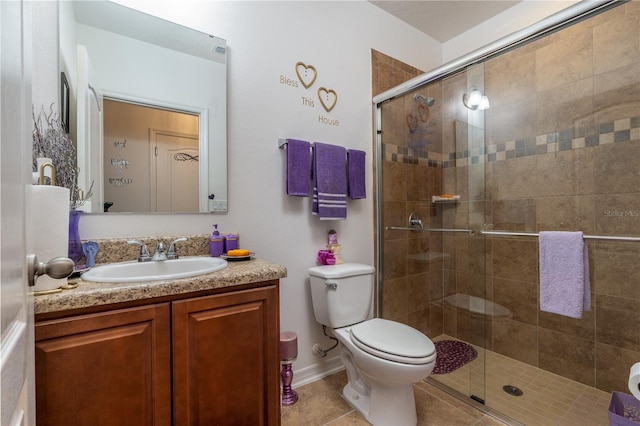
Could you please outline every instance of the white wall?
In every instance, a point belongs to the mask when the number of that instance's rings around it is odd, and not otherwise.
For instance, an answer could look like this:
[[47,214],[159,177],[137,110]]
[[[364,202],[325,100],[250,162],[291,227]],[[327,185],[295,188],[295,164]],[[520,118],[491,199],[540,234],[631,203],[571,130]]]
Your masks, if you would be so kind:
[[[259,257],[286,266],[289,276],[281,281],[281,330],[294,330],[298,334],[299,356],[294,365],[296,384],[312,379],[333,364],[313,356],[310,349],[316,341],[327,347],[331,342],[322,335],[322,327],[314,320],[308,284],[307,269],[315,264],[316,252],[326,244],[327,231],[333,227],[337,230],[345,261],[374,263],[372,168],[371,47],[421,69],[433,68],[441,63],[440,44],[365,1],[345,2],[150,2],[118,1],[143,11],[226,39],[228,43],[228,158],[229,210],[227,215],[143,215],[137,214],[84,216],[79,223],[82,239],[95,238],[174,235],[211,233],[211,224],[218,223],[221,230],[240,232],[241,246],[255,251]],[[310,215],[310,199],[286,196],[284,190],[285,151],[277,149],[277,137],[291,137],[326,142],[366,151],[368,164],[367,199],[349,201],[347,221],[322,222]],[[299,60],[318,69],[317,82],[308,90],[280,84],[280,75],[297,80],[294,66]],[[315,93],[320,86],[335,90],[339,96],[336,107],[328,114],[319,104]],[[318,115],[339,120],[339,127],[318,123]],[[315,100],[313,108],[303,106],[302,96]],[[334,350],[327,359],[338,354]]]

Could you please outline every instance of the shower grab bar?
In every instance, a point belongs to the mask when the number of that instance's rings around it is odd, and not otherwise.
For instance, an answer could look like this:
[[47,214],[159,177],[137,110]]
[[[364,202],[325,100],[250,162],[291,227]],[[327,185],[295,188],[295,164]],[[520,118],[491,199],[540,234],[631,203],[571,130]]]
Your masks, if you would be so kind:
[[[640,237],[609,236],[587,235],[582,236],[584,239],[601,240],[614,240],[621,241],[640,242]],[[537,233],[514,232],[506,231],[480,231],[481,236],[482,235],[511,236],[520,236],[533,237],[537,237],[540,235]]]
[[389,226],[384,229],[389,230],[414,231],[415,232],[449,232],[466,233],[470,233],[473,231],[466,229],[453,229],[431,228],[423,228],[403,227]]

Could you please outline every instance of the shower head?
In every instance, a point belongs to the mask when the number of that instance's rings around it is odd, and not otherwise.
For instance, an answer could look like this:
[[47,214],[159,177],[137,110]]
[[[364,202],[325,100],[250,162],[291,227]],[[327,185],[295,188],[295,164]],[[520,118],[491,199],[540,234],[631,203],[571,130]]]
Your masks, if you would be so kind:
[[431,97],[426,97],[420,94],[415,94],[414,96],[414,100],[419,101],[419,100],[423,100],[429,108],[435,104],[435,99]]

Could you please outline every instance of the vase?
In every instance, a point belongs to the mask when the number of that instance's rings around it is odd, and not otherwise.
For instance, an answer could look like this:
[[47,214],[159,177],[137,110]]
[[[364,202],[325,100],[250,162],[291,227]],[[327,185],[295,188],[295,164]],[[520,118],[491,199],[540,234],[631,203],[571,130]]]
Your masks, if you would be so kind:
[[79,223],[80,217],[82,212],[78,210],[70,210],[69,215],[69,229],[68,252],[68,257],[73,260],[76,265],[81,260],[83,256],[82,243],[80,238],[79,229]]

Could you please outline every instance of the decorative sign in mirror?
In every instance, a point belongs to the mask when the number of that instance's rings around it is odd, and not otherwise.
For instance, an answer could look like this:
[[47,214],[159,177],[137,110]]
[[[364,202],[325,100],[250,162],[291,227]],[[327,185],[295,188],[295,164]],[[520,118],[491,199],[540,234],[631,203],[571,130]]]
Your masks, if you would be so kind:
[[92,212],[227,212],[226,85],[226,40],[176,24],[109,1],[88,1],[60,2],[60,71],[65,73],[70,87],[70,136],[78,143],[79,186],[89,188],[93,182],[93,194],[86,210]]

